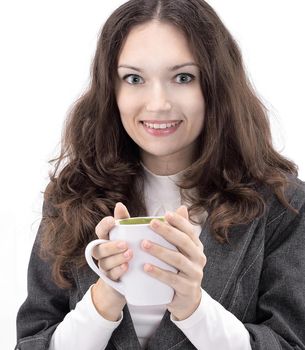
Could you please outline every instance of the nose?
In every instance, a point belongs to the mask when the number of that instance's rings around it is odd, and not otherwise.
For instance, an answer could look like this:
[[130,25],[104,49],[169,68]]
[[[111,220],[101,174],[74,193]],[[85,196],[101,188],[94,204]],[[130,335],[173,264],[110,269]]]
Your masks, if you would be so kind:
[[146,105],[146,111],[149,112],[161,112],[159,111],[165,112],[170,111],[172,107],[172,105],[168,97],[168,95],[164,88],[160,85],[158,84],[159,85],[155,85],[153,89],[149,91],[149,96]]

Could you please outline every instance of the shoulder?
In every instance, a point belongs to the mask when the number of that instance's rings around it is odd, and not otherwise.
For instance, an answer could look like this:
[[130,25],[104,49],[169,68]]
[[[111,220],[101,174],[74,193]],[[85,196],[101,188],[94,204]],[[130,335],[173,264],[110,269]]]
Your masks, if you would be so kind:
[[285,191],[287,195],[287,198],[293,202],[300,207],[305,203],[305,182],[300,179],[297,176],[290,174],[287,177],[289,181],[289,185],[287,187]]
[[50,181],[43,192],[44,196],[43,199],[42,214],[42,218],[47,218],[58,217],[59,213],[58,209],[56,208],[54,203],[55,201],[56,196],[55,189],[55,183],[51,181]]
[[304,250],[305,242],[305,183],[297,177],[293,175],[288,176],[289,183],[284,191],[287,202],[298,212],[295,212],[289,208],[286,207],[280,202],[275,194],[273,194],[268,205],[268,211],[266,221],[266,225],[265,240],[268,248],[273,249],[275,245],[292,240],[298,241]]
[[[296,176],[288,173],[287,178],[288,183],[284,191],[285,197],[288,203],[294,208],[298,211],[304,206],[305,202],[305,182],[300,179]],[[274,193],[271,194],[267,202],[268,212],[267,225],[268,225],[277,220],[282,216],[287,215],[292,218],[298,215],[282,204]]]

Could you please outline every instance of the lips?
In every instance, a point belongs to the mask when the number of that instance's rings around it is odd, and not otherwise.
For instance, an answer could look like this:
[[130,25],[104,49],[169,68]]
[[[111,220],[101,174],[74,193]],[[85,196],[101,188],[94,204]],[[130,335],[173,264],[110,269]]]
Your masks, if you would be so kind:
[[142,124],[145,131],[151,135],[156,136],[167,136],[176,132],[176,131],[180,126],[182,122],[182,120],[173,120],[162,121],[158,120],[158,121],[154,120],[151,120],[147,121],[141,121],[141,125]]
[[159,122],[153,121],[141,121],[142,124],[146,127],[152,129],[157,129],[155,130],[162,129],[167,129],[175,127],[179,125],[182,121],[157,121]]

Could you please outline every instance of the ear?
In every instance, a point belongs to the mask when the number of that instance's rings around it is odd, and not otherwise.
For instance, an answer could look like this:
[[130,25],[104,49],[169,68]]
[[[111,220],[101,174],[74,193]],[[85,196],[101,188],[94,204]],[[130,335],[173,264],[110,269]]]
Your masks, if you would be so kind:
[[184,205],[182,205],[176,210],[176,214],[177,213],[186,219],[189,220],[188,210],[186,206]]
[[117,202],[114,211],[114,218],[117,219],[122,219],[129,218],[130,216],[128,210],[124,204],[120,202]]

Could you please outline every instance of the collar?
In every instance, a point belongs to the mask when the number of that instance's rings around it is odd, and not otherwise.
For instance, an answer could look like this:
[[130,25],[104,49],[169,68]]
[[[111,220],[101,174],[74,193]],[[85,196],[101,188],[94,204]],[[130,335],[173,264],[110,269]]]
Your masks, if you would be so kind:
[[145,177],[144,196],[147,209],[148,215],[155,216],[160,215],[164,215],[166,211],[174,211],[182,204],[181,201],[180,189],[177,184],[182,175],[184,171],[178,173],[173,175],[157,175],[152,172],[142,164],[144,171]]

